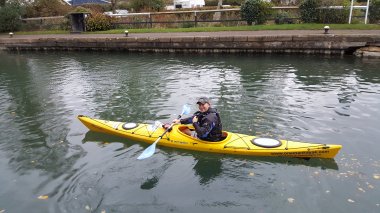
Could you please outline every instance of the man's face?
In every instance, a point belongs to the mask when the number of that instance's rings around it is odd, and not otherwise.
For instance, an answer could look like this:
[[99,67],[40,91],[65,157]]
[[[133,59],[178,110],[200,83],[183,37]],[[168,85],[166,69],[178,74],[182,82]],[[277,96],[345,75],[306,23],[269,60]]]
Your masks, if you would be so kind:
[[199,102],[198,107],[201,112],[206,112],[209,108],[210,107],[209,103],[205,103],[205,104],[200,103]]

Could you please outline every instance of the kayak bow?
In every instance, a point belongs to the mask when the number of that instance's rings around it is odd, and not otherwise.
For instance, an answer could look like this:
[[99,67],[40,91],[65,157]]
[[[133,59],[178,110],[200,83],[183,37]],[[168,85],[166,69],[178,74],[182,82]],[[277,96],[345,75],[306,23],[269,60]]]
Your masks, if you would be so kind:
[[[329,144],[321,144],[271,139],[224,131],[224,140],[217,142],[210,142],[201,140],[187,135],[180,130],[187,128],[193,129],[192,125],[179,125],[172,126],[172,131],[165,133],[160,140],[160,145],[170,147],[192,150],[228,154],[262,156],[276,156],[304,158],[334,158],[342,147],[341,145]],[[148,124],[141,124],[120,122],[95,119],[85,116],[79,114],[78,118],[84,125],[92,131],[101,132],[107,134],[115,135],[128,138],[133,140],[146,142],[151,144],[159,138],[166,130],[160,126],[158,127]]]

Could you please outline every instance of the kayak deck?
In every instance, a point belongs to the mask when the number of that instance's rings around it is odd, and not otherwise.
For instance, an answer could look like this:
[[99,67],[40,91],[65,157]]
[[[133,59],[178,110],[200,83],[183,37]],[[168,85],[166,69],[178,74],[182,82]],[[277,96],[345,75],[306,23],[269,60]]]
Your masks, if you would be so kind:
[[[253,141],[259,138],[259,137],[236,133],[228,132],[224,131],[223,134],[225,137],[222,141],[214,142],[204,141],[190,136],[180,131],[184,128],[188,128],[192,129],[193,127],[189,125],[174,125],[171,131],[166,133],[159,142],[158,144],[164,146],[192,150],[228,154],[260,156],[278,156],[304,158],[334,158],[342,147],[341,145],[329,144],[321,144],[298,142],[287,140],[278,140],[279,144],[273,147],[263,146],[254,143]],[[164,133],[165,129],[160,126],[156,128],[152,125],[148,124],[139,124],[120,122],[95,119],[85,116],[79,114],[78,118],[86,127],[93,131],[129,138],[133,140],[141,141],[149,143],[153,143],[156,139]]]

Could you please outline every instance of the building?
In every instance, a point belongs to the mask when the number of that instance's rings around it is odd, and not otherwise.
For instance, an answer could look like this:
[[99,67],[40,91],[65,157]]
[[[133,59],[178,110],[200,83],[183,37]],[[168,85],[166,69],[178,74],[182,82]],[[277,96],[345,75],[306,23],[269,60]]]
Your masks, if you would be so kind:
[[174,0],[173,3],[175,8],[192,8],[201,7],[205,6],[205,1],[203,0]]

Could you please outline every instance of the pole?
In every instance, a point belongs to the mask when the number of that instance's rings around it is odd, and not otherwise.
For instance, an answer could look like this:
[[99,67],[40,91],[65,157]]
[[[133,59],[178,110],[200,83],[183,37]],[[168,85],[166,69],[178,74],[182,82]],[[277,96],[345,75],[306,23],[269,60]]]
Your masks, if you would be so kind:
[[353,5],[353,0],[351,0],[351,4],[349,18],[349,24],[351,24],[352,17]]
[[369,1],[371,0],[367,0],[367,4],[365,16],[365,24],[367,24],[368,17],[369,5]]
[[197,13],[198,12],[194,11],[194,20],[195,24],[194,22],[195,27],[197,27]]

